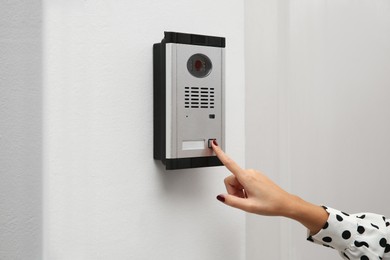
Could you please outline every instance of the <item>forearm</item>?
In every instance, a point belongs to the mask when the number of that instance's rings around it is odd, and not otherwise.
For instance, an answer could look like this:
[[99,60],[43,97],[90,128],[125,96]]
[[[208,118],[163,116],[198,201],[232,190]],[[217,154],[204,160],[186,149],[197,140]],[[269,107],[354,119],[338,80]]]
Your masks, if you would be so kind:
[[306,227],[310,231],[310,235],[313,235],[319,232],[324,226],[329,216],[328,212],[322,207],[311,203],[306,201],[295,195],[291,195],[291,201],[290,205],[284,215],[284,216],[297,221]]

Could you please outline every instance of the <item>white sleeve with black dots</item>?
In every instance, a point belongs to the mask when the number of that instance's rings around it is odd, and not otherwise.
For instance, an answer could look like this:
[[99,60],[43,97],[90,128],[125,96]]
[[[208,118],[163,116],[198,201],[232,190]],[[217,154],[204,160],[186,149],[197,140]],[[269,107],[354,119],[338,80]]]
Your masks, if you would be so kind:
[[356,260],[368,260],[379,259],[390,260],[390,220],[381,215],[370,213],[349,214],[330,208],[324,207],[329,214],[329,218],[323,228],[316,234],[308,237],[307,240],[319,244],[338,250],[343,259]]

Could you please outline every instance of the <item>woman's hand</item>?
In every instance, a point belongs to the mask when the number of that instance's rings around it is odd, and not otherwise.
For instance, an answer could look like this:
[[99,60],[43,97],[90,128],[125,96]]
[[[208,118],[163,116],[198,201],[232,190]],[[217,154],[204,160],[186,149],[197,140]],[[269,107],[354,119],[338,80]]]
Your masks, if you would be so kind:
[[218,195],[218,199],[230,206],[241,209],[248,212],[262,215],[275,216],[285,216],[293,205],[296,197],[283,190],[266,176],[260,172],[252,169],[246,170],[242,169],[239,165],[227,156],[217,145],[213,144],[212,147],[214,151],[223,164],[229,169],[232,174],[225,179],[225,185],[228,194]]
[[305,201],[296,196],[289,193],[282,189],[266,176],[260,172],[255,170],[244,170],[235,162],[226,155],[214,141],[212,147],[214,151],[223,164],[227,167],[232,174],[225,179],[225,183],[227,194],[218,195],[217,199],[230,206],[252,213],[269,216],[284,216],[299,221],[311,231],[311,235],[317,233],[324,225],[328,217],[328,213],[321,207]]

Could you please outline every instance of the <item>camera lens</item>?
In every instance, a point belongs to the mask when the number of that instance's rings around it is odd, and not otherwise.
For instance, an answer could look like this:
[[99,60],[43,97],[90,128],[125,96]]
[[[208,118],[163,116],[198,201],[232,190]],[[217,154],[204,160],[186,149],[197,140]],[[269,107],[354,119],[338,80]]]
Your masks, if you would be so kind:
[[197,59],[199,60],[195,60],[194,65],[195,70],[200,71],[203,67],[204,69],[204,64],[201,60]]
[[187,64],[187,68],[191,75],[195,76],[196,77],[201,78],[205,77],[209,75],[212,69],[212,65],[211,61],[206,55],[198,53],[193,55],[188,59]]

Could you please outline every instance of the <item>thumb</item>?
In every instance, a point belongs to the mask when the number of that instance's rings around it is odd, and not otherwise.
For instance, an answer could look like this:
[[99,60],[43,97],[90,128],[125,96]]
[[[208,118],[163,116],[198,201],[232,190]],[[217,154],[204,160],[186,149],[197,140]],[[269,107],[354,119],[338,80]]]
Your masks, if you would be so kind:
[[218,200],[232,207],[236,208],[249,212],[250,210],[250,203],[248,199],[246,198],[242,198],[228,194],[221,194],[217,196],[217,198]]

